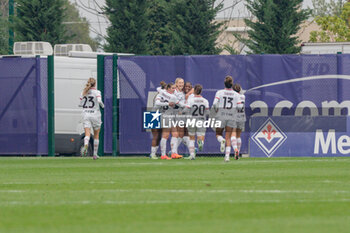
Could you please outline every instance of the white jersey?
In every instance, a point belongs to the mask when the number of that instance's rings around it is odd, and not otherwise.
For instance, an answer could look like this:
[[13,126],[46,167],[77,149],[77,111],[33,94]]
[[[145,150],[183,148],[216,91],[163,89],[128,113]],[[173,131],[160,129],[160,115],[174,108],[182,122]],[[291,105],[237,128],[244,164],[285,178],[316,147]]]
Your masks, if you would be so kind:
[[213,104],[214,108],[218,111],[216,115],[219,119],[224,120],[235,120],[236,118],[237,109],[237,105],[239,101],[239,94],[232,89],[231,89],[225,88],[227,89],[220,90],[216,92],[215,98]]
[[174,94],[178,100],[178,107],[175,111],[175,112],[179,112],[182,111],[182,110],[185,106],[185,101],[186,101],[184,92],[180,91],[177,90],[177,88],[174,92]]
[[192,118],[194,118],[202,120],[206,120],[207,116],[209,116],[209,104],[208,100],[199,95],[195,95],[194,97],[189,99],[187,105],[186,103],[186,108],[187,108]]
[[236,120],[239,122],[244,122],[246,121],[245,108],[245,95],[239,93],[239,102],[237,104],[237,109]]
[[80,105],[83,109],[83,114],[100,116],[100,105],[103,109],[104,106],[101,100],[101,95],[100,91],[96,90],[95,88],[91,88],[85,96],[81,95],[80,100]]
[[195,96],[192,92],[192,94],[190,94],[185,102],[186,105],[192,97],[193,98]]
[[162,91],[157,95],[155,103],[155,109],[159,109],[161,113],[163,113],[167,115],[174,115],[174,108],[169,106],[169,103],[174,102],[172,103],[178,104],[179,101],[178,100],[175,95],[170,93],[166,91]]
[[104,105],[101,99],[101,95],[100,91],[96,90],[95,88],[91,88],[85,96],[81,95],[80,100],[80,104],[79,106],[83,108],[82,118],[83,122],[83,127],[86,128],[92,128],[96,130],[100,128],[102,123],[101,118],[100,105],[103,109]]

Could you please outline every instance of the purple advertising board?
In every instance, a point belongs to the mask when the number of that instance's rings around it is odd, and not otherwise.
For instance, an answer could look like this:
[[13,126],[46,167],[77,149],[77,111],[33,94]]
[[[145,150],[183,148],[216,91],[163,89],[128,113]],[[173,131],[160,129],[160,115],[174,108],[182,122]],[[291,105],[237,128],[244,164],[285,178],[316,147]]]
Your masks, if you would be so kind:
[[[234,78],[234,82],[241,84],[246,96],[246,108],[247,120],[242,138],[243,142],[241,151],[247,154],[250,127],[249,122],[251,116],[296,116],[307,115],[316,116],[339,115],[348,115],[350,106],[350,92],[347,91],[350,79],[350,55],[339,54],[335,55],[252,55],[244,56],[240,55],[222,56],[145,56],[119,57],[118,62],[119,90],[119,148],[121,154],[145,154],[150,152],[151,133],[143,130],[143,113],[152,100],[160,81],[173,82],[177,77],[181,77],[193,84],[203,84],[203,96],[212,104],[216,91],[224,88],[224,77],[230,75]],[[203,154],[219,154],[219,145],[212,130],[208,128],[204,148]],[[111,143],[105,141],[105,152],[111,152]],[[105,140],[112,140],[112,135],[105,135]],[[183,145],[182,151],[186,151]]]
[[350,156],[350,137],[348,136],[350,132],[350,118],[346,116],[272,116],[268,117],[251,117],[251,131],[249,147],[249,152],[251,157],[319,157]]

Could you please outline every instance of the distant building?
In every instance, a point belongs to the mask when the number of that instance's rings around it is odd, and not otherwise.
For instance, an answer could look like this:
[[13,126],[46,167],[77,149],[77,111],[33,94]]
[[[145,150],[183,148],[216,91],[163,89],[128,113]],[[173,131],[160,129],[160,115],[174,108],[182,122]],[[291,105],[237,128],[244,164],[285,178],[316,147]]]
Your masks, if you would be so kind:
[[[250,49],[244,44],[240,42],[233,36],[233,32],[240,34],[243,38],[247,38],[248,34],[247,32],[248,28],[245,23],[243,18],[234,18],[230,20],[217,19],[218,22],[224,22],[224,26],[226,28],[219,36],[217,40],[218,46],[223,47],[224,45],[228,45],[233,48],[240,54],[246,54]],[[300,44],[304,42],[309,42],[310,34],[311,31],[319,30],[319,26],[315,22],[311,21],[307,21],[302,24],[301,28],[298,33],[299,40],[301,40]],[[230,54],[226,49],[221,52],[222,55],[226,55]]]

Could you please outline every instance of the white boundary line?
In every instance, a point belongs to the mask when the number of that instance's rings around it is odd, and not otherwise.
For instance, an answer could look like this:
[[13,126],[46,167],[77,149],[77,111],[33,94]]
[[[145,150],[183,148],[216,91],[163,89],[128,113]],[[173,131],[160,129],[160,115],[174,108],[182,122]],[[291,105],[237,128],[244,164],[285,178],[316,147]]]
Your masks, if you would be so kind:
[[319,191],[305,190],[233,190],[221,189],[207,190],[201,189],[203,190],[185,189],[94,189],[90,190],[63,190],[59,191],[55,190],[0,190],[0,193],[42,193],[53,192],[58,193],[62,192],[67,193],[271,193],[278,194],[301,193],[313,193],[311,194],[318,193],[335,194],[346,193],[350,193],[350,191],[344,190]]
[[237,199],[210,201],[186,200],[147,200],[143,201],[121,200],[113,200],[93,201],[89,200],[71,201],[54,201],[50,202],[46,201],[0,201],[0,206],[17,206],[24,205],[28,206],[43,205],[57,206],[64,205],[94,205],[98,204],[115,205],[134,205],[157,204],[205,204],[203,203],[212,204],[234,204],[265,203],[338,203],[343,203],[344,202],[349,203],[350,199],[342,198],[344,199],[326,199],[322,200],[302,199],[291,200],[273,199],[251,200],[241,200]]

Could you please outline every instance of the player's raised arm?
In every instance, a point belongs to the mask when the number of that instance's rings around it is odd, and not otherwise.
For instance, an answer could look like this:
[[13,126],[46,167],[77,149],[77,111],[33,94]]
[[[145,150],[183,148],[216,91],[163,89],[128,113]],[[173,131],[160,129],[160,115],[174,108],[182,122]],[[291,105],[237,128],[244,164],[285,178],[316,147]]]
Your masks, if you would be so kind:
[[102,102],[101,93],[102,92],[98,91],[98,95],[96,97],[99,104],[101,108],[104,108],[104,103]]
[[169,102],[162,101],[160,97],[157,97],[155,101],[154,107],[155,106],[157,108],[159,108],[165,106],[169,106]]

